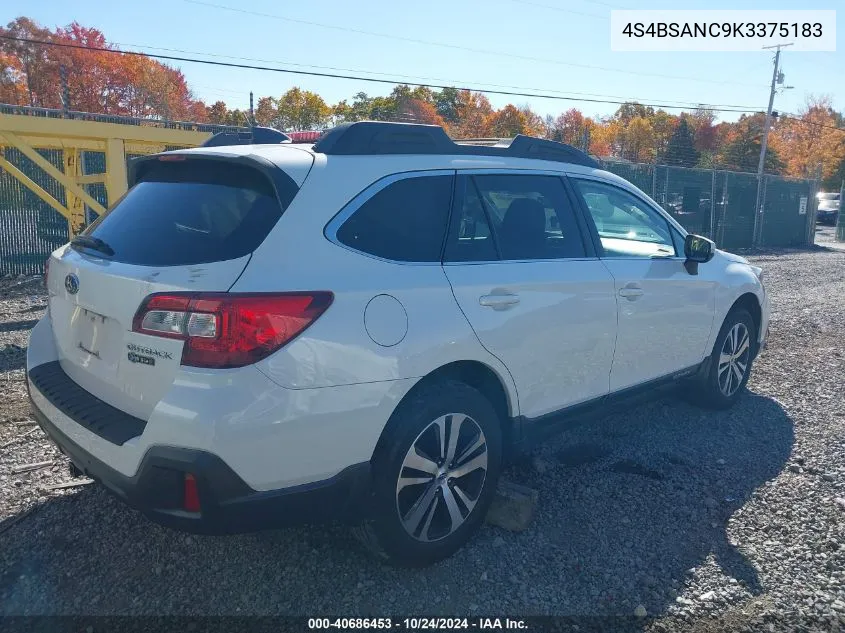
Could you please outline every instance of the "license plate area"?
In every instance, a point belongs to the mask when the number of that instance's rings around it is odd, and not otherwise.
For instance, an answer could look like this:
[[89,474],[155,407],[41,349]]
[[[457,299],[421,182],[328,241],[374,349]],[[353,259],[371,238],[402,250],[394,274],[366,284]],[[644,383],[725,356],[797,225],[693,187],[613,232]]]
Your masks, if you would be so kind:
[[115,351],[117,347],[114,337],[116,322],[110,318],[90,310],[82,308],[78,308],[73,323],[73,339],[76,349],[79,354],[88,358],[112,364],[116,363]]

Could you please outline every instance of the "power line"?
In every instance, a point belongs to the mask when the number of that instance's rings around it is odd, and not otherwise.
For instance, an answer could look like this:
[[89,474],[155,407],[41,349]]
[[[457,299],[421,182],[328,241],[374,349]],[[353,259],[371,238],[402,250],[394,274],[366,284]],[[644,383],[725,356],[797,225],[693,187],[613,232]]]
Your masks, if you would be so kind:
[[480,54],[497,56],[534,62],[546,63],[570,67],[632,75],[647,76],[668,79],[718,84],[733,84],[748,87],[748,82],[740,82],[668,75],[657,73],[637,72],[586,64],[581,64],[504,52],[420,39],[384,33],[299,19],[246,9],[217,4],[203,0],[182,0],[187,3],[227,11],[311,26],[412,43],[458,50]]
[[[638,102],[656,100],[649,98],[626,97],[596,93],[588,93],[573,91],[561,91],[545,88],[537,88],[503,84],[468,82],[457,80],[423,76],[396,74],[340,67],[306,64],[268,59],[227,55],[223,54],[129,43],[113,42],[116,46],[165,51],[244,61],[280,64],[308,68],[315,68],[323,70],[331,70],[354,73],[362,73],[396,78],[400,78],[404,81],[408,79],[415,79],[451,83],[473,84],[485,87],[504,88],[518,90],[528,90],[568,96],[578,96],[599,97],[611,99],[623,99],[627,102],[634,101]],[[692,108],[703,107],[714,107],[737,108],[754,110],[753,106],[730,104],[712,104],[694,100],[690,101],[662,100],[666,102]],[[484,89],[472,88],[478,92]],[[239,94],[243,91],[230,91]]]
[[[87,46],[62,42],[55,42],[4,35],[0,35],[0,39],[23,42],[34,44],[114,54],[144,57],[217,66],[292,74],[299,75],[352,80],[394,85],[401,84],[439,89],[454,88],[461,90],[474,90],[466,87],[425,83],[405,82],[378,78],[271,67],[158,54],[135,51],[123,51],[101,47]],[[626,100],[612,100],[564,96],[558,95],[500,90],[478,89],[473,91],[489,94],[523,97],[620,105],[631,102]],[[641,103],[638,105],[667,109],[686,109],[687,106],[653,103]],[[713,108],[707,108],[717,112],[753,113],[758,109]]]

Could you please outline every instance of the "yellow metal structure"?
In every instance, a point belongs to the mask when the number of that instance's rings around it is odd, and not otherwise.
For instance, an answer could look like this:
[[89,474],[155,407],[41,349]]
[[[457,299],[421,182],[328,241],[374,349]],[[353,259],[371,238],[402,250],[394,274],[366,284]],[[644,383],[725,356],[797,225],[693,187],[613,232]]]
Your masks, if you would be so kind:
[[[11,114],[0,114],[0,167],[68,220],[70,238],[85,226],[85,205],[98,214],[102,214],[106,209],[84,189],[85,184],[104,183],[108,199],[111,203],[121,197],[127,190],[126,154],[148,154],[162,151],[169,146],[191,147],[200,145],[210,137],[211,133],[166,127],[156,122],[139,121],[138,125]],[[15,148],[45,173],[64,187],[66,204],[62,203],[9,161],[5,154],[7,148]],[[82,151],[104,152],[106,171],[96,174],[83,174]],[[35,149],[61,149],[63,153],[63,169],[56,168]]]

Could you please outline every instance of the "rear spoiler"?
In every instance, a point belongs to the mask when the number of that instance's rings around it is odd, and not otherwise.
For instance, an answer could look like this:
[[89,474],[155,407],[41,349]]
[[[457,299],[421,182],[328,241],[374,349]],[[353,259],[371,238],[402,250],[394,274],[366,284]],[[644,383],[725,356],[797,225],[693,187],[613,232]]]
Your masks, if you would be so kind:
[[268,144],[291,143],[291,137],[273,128],[256,126],[244,131],[226,131],[215,134],[203,143],[201,147],[211,147],[252,144]]
[[187,161],[214,161],[245,165],[257,170],[270,180],[280,200],[287,206],[299,190],[299,185],[283,170],[265,158],[254,154],[242,155],[234,155],[226,153],[200,152],[193,153],[176,151],[155,154],[132,158],[128,162],[127,176],[128,188],[132,188],[142,177],[145,171],[151,164],[164,163],[178,164]]

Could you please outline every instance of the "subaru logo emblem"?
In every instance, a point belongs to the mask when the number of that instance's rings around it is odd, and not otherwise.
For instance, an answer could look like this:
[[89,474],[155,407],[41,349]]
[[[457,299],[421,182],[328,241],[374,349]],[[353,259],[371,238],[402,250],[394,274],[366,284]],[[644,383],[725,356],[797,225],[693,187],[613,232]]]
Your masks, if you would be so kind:
[[79,289],[79,280],[76,275],[71,273],[66,276],[64,284],[66,289],[69,294],[76,294]]

